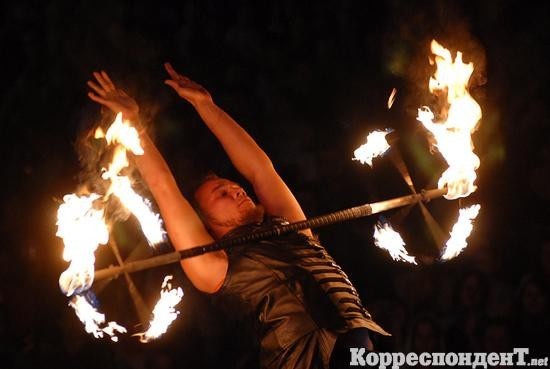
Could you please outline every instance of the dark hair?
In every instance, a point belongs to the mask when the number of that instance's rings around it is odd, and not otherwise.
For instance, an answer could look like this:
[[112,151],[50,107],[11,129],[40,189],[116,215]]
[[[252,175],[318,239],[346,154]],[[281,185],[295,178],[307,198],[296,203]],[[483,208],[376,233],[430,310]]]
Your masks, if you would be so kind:
[[207,171],[209,172],[198,180],[194,185],[192,191],[193,195],[193,199],[195,197],[194,195],[203,184],[211,180],[222,178],[212,171]]
[[196,193],[202,185],[211,180],[214,180],[220,178],[217,174],[212,171],[208,171],[206,175],[202,176],[199,181],[196,182],[192,187],[190,194],[189,200],[191,205],[195,210],[197,214],[206,228],[209,229],[207,218],[203,212],[196,198]]

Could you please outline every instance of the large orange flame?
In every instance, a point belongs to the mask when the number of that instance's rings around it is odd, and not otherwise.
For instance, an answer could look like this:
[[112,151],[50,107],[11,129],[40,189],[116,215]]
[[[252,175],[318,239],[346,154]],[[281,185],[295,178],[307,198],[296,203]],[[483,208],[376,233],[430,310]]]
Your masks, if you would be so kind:
[[434,75],[429,82],[429,88],[432,93],[446,92],[446,101],[448,105],[448,111],[439,112],[444,120],[434,122],[435,116],[428,106],[419,110],[417,119],[432,133],[436,141],[435,145],[449,165],[438,181],[438,188],[447,188],[446,199],[452,199],[466,197],[476,190],[474,183],[476,176],[475,170],[480,166],[479,158],[474,153],[471,135],[475,130],[482,115],[480,106],[470,95],[467,88],[470,77],[474,69],[473,63],[464,64],[462,60],[462,54],[459,50],[454,62],[450,52],[434,40],[431,44],[431,50],[434,55],[437,69]]
[[[140,143],[138,131],[128,123],[122,121],[122,116],[120,112],[104,136],[105,140],[110,144],[119,144],[115,149],[113,159],[109,167],[102,175],[103,179],[107,179],[111,181],[111,185],[108,191],[108,195],[111,193],[118,197],[121,202],[138,220],[144,234],[150,245],[155,245],[165,241],[166,233],[163,228],[160,216],[151,210],[150,202],[139,195],[133,189],[130,180],[127,176],[121,176],[120,172],[129,165],[126,152],[130,151],[137,155],[143,155],[143,150]],[[103,137],[101,134],[97,134],[98,137]]]
[[100,244],[106,244],[109,238],[109,232],[104,219],[103,208],[97,209],[93,205],[101,196],[95,193],[88,196],[78,196],[74,194],[64,195],[64,203],[59,206],[57,214],[57,221],[58,229],[56,235],[63,239],[64,244],[63,259],[70,262],[70,266],[60,275],[59,284],[62,292],[68,296],[81,292],[91,287],[94,277],[95,251]]

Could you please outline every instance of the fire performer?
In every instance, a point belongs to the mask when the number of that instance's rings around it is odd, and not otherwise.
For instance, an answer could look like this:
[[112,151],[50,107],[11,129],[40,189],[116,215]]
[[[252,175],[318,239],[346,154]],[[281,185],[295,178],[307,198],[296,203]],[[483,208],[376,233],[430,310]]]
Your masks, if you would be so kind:
[[[231,315],[242,314],[254,321],[260,349],[260,364],[262,368],[347,368],[350,361],[350,347],[363,347],[373,350],[368,330],[384,335],[389,335],[372,318],[362,304],[356,290],[346,275],[308,229],[302,231],[181,260],[181,265],[186,275],[197,289],[208,294]],[[140,138],[145,154],[134,158],[135,163],[159,206],[170,239],[175,249],[181,250],[288,222],[304,220],[305,215],[297,200],[275,169],[270,159],[249,134],[216,104],[205,88],[177,72],[167,63],[165,67],[170,77],[164,82],[194,107],[206,125],[219,141],[235,167],[251,184],[260,204],[255,203],[238,184],[228,179],[212,176],[207,177],[195,192],[196,211],[180,191],[168,165],[146,132],[141,128]],[[138,124],[139,107],[135,100],[116,86],[105,72],[95,72],[95,81],[88,81],[90,98],[116,112],[122,112],[125,119]]]

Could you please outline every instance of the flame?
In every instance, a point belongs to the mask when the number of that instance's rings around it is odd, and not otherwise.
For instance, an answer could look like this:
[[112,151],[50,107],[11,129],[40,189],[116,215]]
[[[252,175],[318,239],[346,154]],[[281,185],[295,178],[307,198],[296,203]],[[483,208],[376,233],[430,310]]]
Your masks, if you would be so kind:
[[[64,202],[58,209],[58,230],[56,234],[63,239],[65,246],[63,254],[64,259],[71,262],[70,266],[61,275],[59,279],[60,289],[68,296],[75,294],[69,303],[85,326],[85,330],[98,338],[106,334],[114,341],[118,341],[117,332],[125,333],[126,329],[115,322],[105,323],[105,316],[96,310],[85,297],[79,294],[91,287],[94,279],[94,268],[95,258],[94,253],[99,244],[107,244],[109,237],[109,231],[104,218],[104,209],[93,205],[104,204],[99,199],[104,201],[112,194],[118,197],[123,205],[136,216],[146,237],[151,245],[164,241],[165,235],[160,217],[150,210],[150,202],[137,194],[132,188],[129,177],[120,175],[121,171],[129,165],[127,150],[139,156],[144,153],[139,141],[139,133],[127,122],[123,122],[120,112],[105,134],[99,126],[93,134],[96,139],[105,139],[107,143],[116,145],[112,161],[107,169],[103,169],[102,178],[111,181],[111,185],[105,194],[101,195],[93,193],[87,196],[78,196],[74,194],[64,196]],[[180,301],[183,294],[179,288],[176,294]],[[174,316],[166,325],[170,324]]]
[[105,135],[105,139],[107,140],[108,144],[119,143],[123,146],[128,150],[132,152],[136,155],[143,155],[144,153],[143,149],[140,142],[139,135],[138,131],[127,121],[123,122],[122,117],[122,113],[117,113],[115,120],[111,125],[107,131]]
[[87,196],[78,196],[74,194],[64,195],[64,203],[59,206],[57,214],[57,223],[58,229],[56,235],[64,240],[63,260],[70,262],[70,266],[61,275],[59,279],[60,288],[66,296],[70,296],[88,289],[92,285],[94,276],[95,251],[100,244],[106,244],[109,238],[109,232],[104,219],[104,209],[94,209],[94,201],[101,197],[97,194],[93,193]]
[[449,260],[460,254],[467,245],[466,239],[471,233],[473,229],[472,223],[479,213],[480,207],[478,203],[467,208],[459,209],[459,218],[452,229],[450,238],[447,242],[441,256],[441,259],[445,260]]
[[162,220],[159,215],[151,211],[151,203],[136,193],[132,188],[129,178],[124,176],[116,176],[111,178],[112,183],[110,190],[119,198],[121,202],[138,220],[142,230],[148,242],[152,246],[164,242],[166,233],[162,226]]
[[396,97],[397,89],[395,88],[393,88],[388,99],[387,106],[388,109],[392,109],[391,108],[394,102]]
[[102,128],[98,126],[94,132],[94,138],[97,139],[105,138],[105,134]]
[[394,230],[388,222],[379,222],[375,225],[374,236],[373,234],[375,246],[388,251],[393,259],[397,261],[401,260],[410,263],[417,264],[414,257],[409,255],[404,247],[405,243],[399,233]]
[[446,90],[448,109],[445,121],[434,122],[434,114],[427,106],[419,109],[417,118],[433,135],[436,141],[435,145],[441,153],[449,165],[438,181],[438,187],[443,188],[447,187],[448,191],[444,198],[453,199],[468,196],[477,189],[474,183],[476,176],[475,170],[479,167],[480,161],[473,151],[473,144],[470,135],[476,130],[478,122],[482,115],[480,106],[471,96],[468,92],[467,87],[469,79],[474,69],[473,63],[464,64],[462,60],[462,54],[459,50],[453,62],[451,52],[432,39],[431,50],[434,55],[437,68],[434,76],[430,78],[429,85],[430,92],[435,93]]
[[367,142],[354,151],[354,160],[359,160],[363,164],[367,164],[372,167],[372,160],[376,157],[383,155],[390,147],[385,137],[392,130],[380,131],[382,130],[377,130],[370,133],[367,137]]
[[138,220],[145,236],[151,246],[164,242],[166,233],[163,228],[160,216],[151,210],[151,203],[136,193],[133,189],[129,178],[118,174],[129,165],[126,153],[128,149],[137,155],[143,155],[143,150],[140,144],[138,131],[126,122],[122,122],[121,114],[119,113],[105,135],[105,138],[109,144],[114,143],[121,144],[115,148],[113,159],[108,168],[102,175],[102,178],[111,181],[111,185],[108,191],[108,195],[113,194],[118,197],[121,202]]
[[84,325],[87,333],[93,334],[95,338],[102,338],[106,333],[112,341],[117,342],[118,338],[115,333],[125,333],[127,332],[126,328],[115,322],[108,322],[104,327],[99,327],[105,323],[105,315],[97,311],[88,301],[84,296],[76,295],[70,300],[69,304],[75,311],[78,317]]
[[146,343],[153,339],[157,338],[166,332],[169,326],[177,317],[180,313],[174,307],[180,302],[183,296],[183,292],[181,288],[173,289],[169,281],[173,278],[171,275],[167,275],[162,283],[161,292],[161,296],[153,311],[153,318],[147,331],[135,334],[135,336],[139,336],[142,343]]

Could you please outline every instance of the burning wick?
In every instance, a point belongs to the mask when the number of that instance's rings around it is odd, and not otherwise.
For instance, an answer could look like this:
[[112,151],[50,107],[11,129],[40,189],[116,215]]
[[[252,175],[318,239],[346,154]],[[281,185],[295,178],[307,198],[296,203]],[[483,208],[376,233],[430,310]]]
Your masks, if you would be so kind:
[[367,137],[367,142],[354,151],[355,156],[352,160],[359,160],[363,164],[367,164],[372,167],[373,165],[372,160],[377,157],[383,155],[390,147],[386,139],[386,135],[393,131],[390,129],[386,129],[385,131],[377,130],[370,133]]
[[153,311],[153,319],[150,323],[149,329],[145,332],[134,334],[134,336],[139,336],[141,343],[146,343],[153,339],[156,339],[166,332],[171,323],[176,319],[179,313],[174,307],[180,302],[183,296],[183,290],[179,287],[176,289],[172,289],[171,283],[168,282],[174,277],[167,275],[162,283],[161,292],[161,296]]
[[118,342],[118,337],[116,336],[116,332],[121,333],[127,333],[127,329],[115,322],[108,322],[106,326],[100,328],[100,325],[104,325],[105,321],[105,315],[97,311],[90,303],[87,298],[81,295],[76,295],[70,300],[69,304],[75,311],[78,317],[84,325],[87,333],[93,334],[95,338],[103,338],[104,334],[108,335],[113,342]]
[[115,120],[111,125],[105,134],[105,138],[108,144],[119,143],[126,149],[130,151],[136,155],[143,155],[144,153],[143,149],[140,142],[139,134],[135,128],[131,126],[130,122],[122,120],[122,113],[117,113]]
[[100,244],[107,244],[109,237],[109,232],[104,219],[104,209],[94,209],[94,202],[101,196],[93,193],[88,196],[78,196],[74,194],[64,195],[64,203],[59,206],[57,214],[57,223],[58,229],[56,235],[64,240],[63,260],[70,262],[69,266],[61,275],[59,279],[60,288],[65,295],[69,296],[90,289],[94,279],[94,267],[95,259],[94,252]]
[[390,95],[388,99],[387,106],[388,109],[392,109],[391,108],[396,98],[396,94],[397,92],[396,88],[393,88]]
[[459,255],[467,245],[466,239],[471,233],[473,229],[473,225],[472,223],[479,213],[480,207],[478,203],[467,208],[459,209],[459,219],[454,225],[450,234],[450,238],[447,242],[441,256],[441,260],[449,260]]
[[122,122],[122,115],[120,112],[105,134],[98,128],[95,133],[95,137],[104,137],[108,144],[120,144],[114,151],[113,159],[108,169],[103,171],[102,178],[112,182],[107,194],[113,194],[117,196],[121,202],[138,220],[145,236],[150,246],[156,245],[165,241],[166,236],[160,216],[152,211],[150,202],[139,195],[133,190],[129,177],[119,175],[122,169],[126,168],[129,164],[126,152],[130,151],[136,155],[143,155],[144,152],[142,148],[137,130],[127,122]]
[[468,196],[477,189],[474,183],[476,176],[475,170],[479,167],[480,161],[473,151],[473,144],[470,135],[477,129],[477,125],[482,115],[480,106],[470,95],[467,88],[469,79],[474,69],[473,63],[466,64],[462,62],[462,53],[458,51],[454,62],[450,52],[434,40],[432,40],[431,50],[434,55],[437,69],[434,75],[429,82],[429,89],[431,93],[445,92],[448,111],[443,111],[441,115],[447,118],[442,121],[434,121],[435,115],[427,106],[419,109],[417,118],[433,135],[436,141],[435,145],[445,159],[449,166],[439,179],[438,184],[439,189],[447,187],[448,191],[444,197],[448,199],[455,199]]
[[374,234],[374,242],[376,246],[389,252],[392,258],[397,261],[399,260],[411,263],[416,264],[415,257],[409,255],[405,247],[405,243],[399,233],[395,231],[387,221],[380,221],[375,225]]

